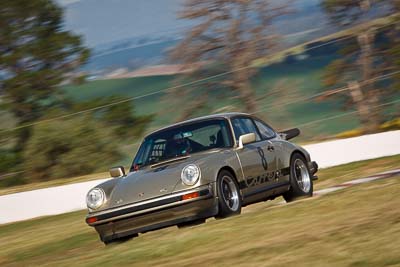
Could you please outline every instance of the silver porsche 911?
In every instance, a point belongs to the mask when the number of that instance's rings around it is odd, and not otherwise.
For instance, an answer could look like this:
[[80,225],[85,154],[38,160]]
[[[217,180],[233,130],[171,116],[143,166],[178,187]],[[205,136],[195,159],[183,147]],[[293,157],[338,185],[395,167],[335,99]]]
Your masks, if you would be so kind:
[[241,113],[225,113],[198,118],[175,124],[154,132],[145,137],[127,174],[123,167],[116,167],[109,170],[113,179],[99,185],[89,191],[86,199],[89,212],[86,218],[87,224],[94,227],[99,234],[101,240],[105,243],[134,237],[141,233],[173,225],[180,227],[201,223],[210,217],[222,218],[240,213],[243,206],[281,196],[288,202],[300,197],[312,197],[313,183],[318,167],[316,163],[310,159],[309,153],[301,147],[286,141],[300,134],[298,129],[277,133],[268,124],[253,116]]

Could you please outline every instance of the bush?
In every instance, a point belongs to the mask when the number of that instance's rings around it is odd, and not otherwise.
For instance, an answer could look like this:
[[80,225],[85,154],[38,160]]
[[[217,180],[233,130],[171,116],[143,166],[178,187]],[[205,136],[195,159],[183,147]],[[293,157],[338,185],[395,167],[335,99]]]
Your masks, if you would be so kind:
[[0,150],[0,175],[3,173],[10,172],[18,163],[18,157],[16,153],[11,151],[5,150]]
[[395,119],[390,121],[388,121],[384,123],[380,126],[380,129],[384,131],[396,130],[400,129],[400,118]]
[[113,144],[113,136],[105,126],[88,116],[86,117],[73,118],[55,122],[39,124],[34,127],[32,136],[27,143],[26,148],[23,153],[24,168],[29,174],[29,180],[46,180],[88,174],[100,170],[108,169],[109,165],[121,159],[122,155],[118,151],[117,146]]
[[335,138],[339,138],[340,139],[344,138],[348,138],[360,136],[364,134],[364,131],[361,129],[352,129],[354,130],[345,131],[335,135]]
[[[391,120],[384,123],[379,126],[379,130],[382,131],[389,131],[396,130],[400,129],[400,118],[396,118],[398,119]],[[360,136],[366,133],[361,129],[354,129],[352,130],[346,131],[335,135],[336,138],[348,138]]]
[[22,177],[18,171],[17,167],[20,162],[20,159],[19,154],[9,150],[0,150],[0,188],[2,187],[6,187],[18,185],[25,184],[26,182],[23,176]]

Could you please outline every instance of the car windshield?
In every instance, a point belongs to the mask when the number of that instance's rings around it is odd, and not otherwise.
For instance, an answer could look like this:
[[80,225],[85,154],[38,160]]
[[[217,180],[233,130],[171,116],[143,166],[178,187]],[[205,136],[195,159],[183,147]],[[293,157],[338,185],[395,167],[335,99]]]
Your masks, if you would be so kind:
[[146,137],[139,150],[135,158],[130,171],[136,170],[142,166],[150,165],[178,157],[190,155],[191,154],[216,148],[232,147],[232,139],[228,129],[228,125],[225,119],[214,119],[186,124],[157,132]]

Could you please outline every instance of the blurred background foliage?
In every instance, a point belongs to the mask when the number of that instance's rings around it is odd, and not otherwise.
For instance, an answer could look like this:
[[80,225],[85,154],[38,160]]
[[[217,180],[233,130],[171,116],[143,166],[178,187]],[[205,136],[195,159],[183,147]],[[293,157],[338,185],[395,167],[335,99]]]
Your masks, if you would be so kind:
[[294,127],[302,128],[302,135],[298,141],[306,142],[354,136],[399,128],[400,75],[399,0],[318,1],[319,7],[337,32],[304,42],[292,47],[285,46],[283,42],[289,38],[292,42],[295,36],[283,36],[275,31],[274,22],[287,20],[297,12],[293,1],[252,0],[248,1],[205,1],[185,0],[178,15],[180,21],[189,21],[191,26],[182,32],[182,37],[164,52],[164,57],[181,69],[170,75],[160,74],[138,77],[103,77],[93,80],[88,78],[85,68],[91,57],[91,50],[85,46],[82,37],[64,28],[64,10],[51,0],[14,1],[0,1],[0,186],[5,186],[103,172],[113,165],[129,165],[142,136],[147,132],[176,121],[217,112],[234,111],[250,112],[272,124],[277,130]]
[[122,154],[118,151],[118,147],[112,136],[112,132],[104,125],[100,122],[95,120],[90,116],[82,116],[65,119],[56,123],[40,124],[33,127],[31,138],[28,140],[22,156],[25,171],[29,173],[29,177],[34,181],[68,177],[91,173],[100,170],[101,164],[110,165],[121,159]]
[[[63,29],[63,10],[51,0],[37,0],[29,1],[0,1],[0,82],[1,104],[3,110],[2,121],[9,119],[13,123],[5,123],[6,128],[1,131],[0,173],[18,172],[16,175],[11,175],[5,185],[9,185],[92,173],[121,160],[122,156],[118,143],[121,139],[141,136],[146,126],[152,119],[152,115],[134,116],[133,102],[125,102],[88,113],[78,113],[83,109],[105,105],[115,101],[121,101],[120,97],[110,95],[106,97],[93,99],[78,103],[71,100],[59,86],[66,83],[79,84],[84,82],[84,75],[77,70],[88,60],[90,52],[82,43],[81,37]],[[78,112],[76,117],[67,115]],[[62,119],[53,120],[54,116]]]

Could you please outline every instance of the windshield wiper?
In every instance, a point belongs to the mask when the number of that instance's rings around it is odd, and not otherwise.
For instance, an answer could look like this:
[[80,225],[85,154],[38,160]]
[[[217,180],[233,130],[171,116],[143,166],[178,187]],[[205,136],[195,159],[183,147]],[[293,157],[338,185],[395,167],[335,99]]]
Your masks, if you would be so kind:
[[156,163],[150,166],[151,168],[155,168],[165,164],[177,161],[184,160],[190,158],[190,155],[186,155],[188,156],[183,156],[174,158],[159,162],[160,163]]

